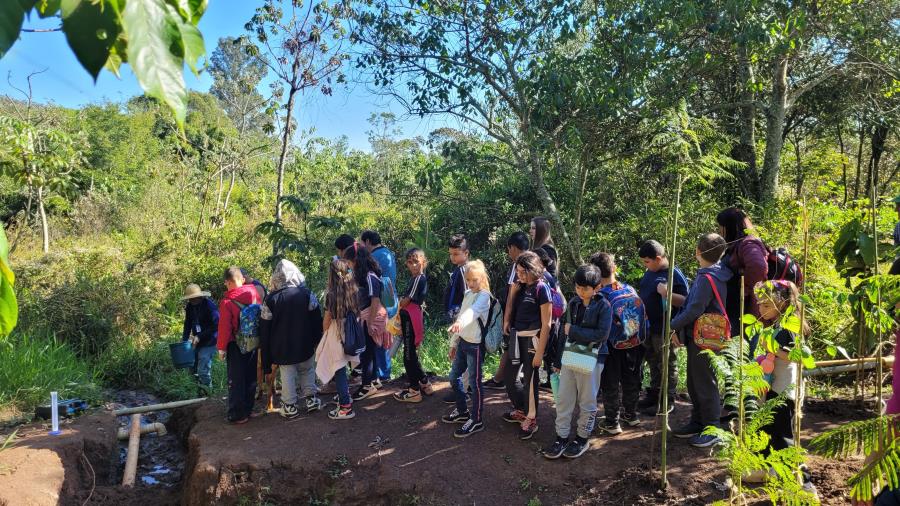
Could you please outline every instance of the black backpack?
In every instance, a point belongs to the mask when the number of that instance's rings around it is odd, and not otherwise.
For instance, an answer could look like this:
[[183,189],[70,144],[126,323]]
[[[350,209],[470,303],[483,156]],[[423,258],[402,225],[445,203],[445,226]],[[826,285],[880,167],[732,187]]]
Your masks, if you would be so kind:
[[766,246],[768,253],[767,261],[768,265],[767,279],[772,280],[784,280],[793,282],[798,287],[802,286],[804,279],[801,267],[791,256],[785,247],[781,247],[774,249]]
[[343,348],[346,355],[355,356],[359,355],[365,350],[366,346],[365,336],[362,324],[354,313],[348,312],[345,317],[344,324]]

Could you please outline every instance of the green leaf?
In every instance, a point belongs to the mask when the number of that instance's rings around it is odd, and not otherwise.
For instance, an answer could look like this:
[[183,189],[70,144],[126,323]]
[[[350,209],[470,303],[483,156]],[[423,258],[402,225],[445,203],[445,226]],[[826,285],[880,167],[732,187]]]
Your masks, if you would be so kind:
[[64,0],[61,5],[63,16],[63,29],[69,44],[82,66],[96,79],[109,58],[110,49],[118,37],[121,29],[116,14],[113,9],[88,0]]
[[192,23],[196,25],[205,12],[207,8],[208,0],[188,0],[191,7],[192,15],[193,13]]
[[792,314],[782,318],[782,327],[787,330],[795,334],[800,333],[801,329],[801,321],[796,315]]
[[866,265],[871,267],[875,262],[875,242],[873,238],[863,231],[858,237],[859,251]]
[[8,255],[9,251],[8,242],[4,230],[0,226],[0,337],[4,337],[8,335],[17,324],[18,312],[18,306],[15,294],[13,290],[13,285],[15,277],[12,271],[9,267]]
[[61,9],[61,0],[41,0],[37,2],[31,2],[37,9],[39,15],[42,19],[55,16]]
[[829,357],[833,358],[836,356],[837,352],[837,347],[833,345],[828,345],[826,348],[826,353],[827,353]]
[[181,46],[181,33],[178,26],[179,20],[173,18],[163,0],[127,1],[122,15],[123,29],[128,40],[127,53],[129,64],[142,87],[148,95],[158,98],[171,108],[180,127],[183,127],[186,112],[187,94],[183,77],[183,61],[180,54],[173,54],[173,49]]
[[26,11],[20,3],[16,1],[5,0],[0,2],[0,58],[2,58],[12,46],[18,38],[20,33]]
[[180,22],[178,26],[180,30],[184,49],[184,55],[185,61],[195,75],[199,75],[198,62],[201,57],[205,54],[205,47],[203,38],[199,28],[188,22]]
[[744,314],[742,318],[742,323],[745,325],[752,325],[756,323],[758,321],[756,317],[752,314],[747,313],[749,314]]

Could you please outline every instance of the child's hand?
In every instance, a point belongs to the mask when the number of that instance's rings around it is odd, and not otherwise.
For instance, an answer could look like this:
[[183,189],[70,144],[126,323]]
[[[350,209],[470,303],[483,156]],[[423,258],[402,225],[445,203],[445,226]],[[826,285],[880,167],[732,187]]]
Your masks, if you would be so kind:
[[510,328],[510,324],[508,320],[504,320],[503,325],[503,332],[502,330],[503,335],[508,335],[510,334],[509,330]]
[[449,358],[451,361],[455,360],[455,357],[457,352],[457,348],[453,347],[449,349]]
[[682,345],[678,337],[677,332],[673,331],[672,332],[670,337],[672,345],[676,347],[681,347]]
[[226,356],[226,352],[223,350],[218,350],[218,355],[220,359],[221,360],[225,360]]
[[534,358],[532,362],[532,367],[536,369],[540,368],[543,361],[543,353],[538,354],[536,353]]
[[458,334],[460,329],[460,326],[458,322],[455,322],[449,327],[448,332],[452,334]]
[[192,344],[192,345],[196,347],[199,342],[199,338],[196,336],[192,336],[190,340]]
[[660,295],[661,297],[666,298],[668,293],[667,290],[667,284],[663,283],[659,283],[657,286],[657,291]]

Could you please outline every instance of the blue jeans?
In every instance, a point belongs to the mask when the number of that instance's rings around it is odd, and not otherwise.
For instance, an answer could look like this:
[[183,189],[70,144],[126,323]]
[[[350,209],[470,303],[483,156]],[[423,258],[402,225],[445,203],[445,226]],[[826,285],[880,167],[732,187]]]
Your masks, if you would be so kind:
[[[476,422],[480,422],[482,417],[483,405],[482,380],[482,368],[484,351],[480,344],[472,344],[460,339],[455,357],[450,372],[450,383],[456,395],[456,406],[459,413],[470,412],[470,418]],[[466,395],[461,377],[468,370],[469,385],[472,390],[472,410],[467,410]]]
[[379,379],[385,381],[389,380],[391,376],[391,367],[392,361],[390,349],[385,349],[380,346],[376,348],[374,355],[375,361],[375,376]]
[[211,370],[213,359],[217,353],[217,349],[215,345],[197,348],[195,351],[195,363],[196,373],[198,377],[199,384],[207,388],[211,388],[212,384],[211,375]]
[[349,392],[349,386],[347,372],[347,366],[340,368],[335,372],[334,379],[339,399],[340,406],[349,406],[352,402]]

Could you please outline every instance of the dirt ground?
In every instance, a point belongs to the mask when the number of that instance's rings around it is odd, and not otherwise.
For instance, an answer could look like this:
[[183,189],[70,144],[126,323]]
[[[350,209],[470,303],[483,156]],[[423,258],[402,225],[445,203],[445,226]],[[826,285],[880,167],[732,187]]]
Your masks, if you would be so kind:
[[[653,436],[653,420],[645,420],[641,427],[626,430],[620,436],[592,438],[590,451],[579,459],[548,461],[539,454],[539,448],[555,438],[551,395],[543,394],[539,419],[540,429],[532,441],[520,441],[516,436],[517,427],[499,419],[508,406],[504,391],[486,391],[485,430],[464,440],[452,437],[453,427],[440,422],[440,416],[450,408],[439,400],[449,387],[440,382],[435,395],[419,404],[402,404],[392,400],[389,394],[402,386],[397,384],[355,405],[356,419],[332,422],[323,411],[289,421],[272,414],[257,418],[244,426],[225,426],[222,403],[210,402],[198,409],[190,440],[193,472],[186,477],[185,498],[189,504],[238,501],[242,498],[276,503],[345,504],[707,504],[727,497],[724,471],[707,450],[689,447],[684,440],[671,439],[668,446],[669,488],[665,493],[659,491],[657,475],[647,470],[658,467],[659,440]],[[825,504],[847,504],[843,483],[860,462],[829,462],[813,457],[809,467]],[[834,403],[812,403],[804,426],[816,433],[853,418],[852,410],[838,418],[831,414]],[[679,401],[672,416],[672,427],[688,421],[690,405]]]
[[[554,438],[552,398],[543,393],[538,432],[532,441],[520,441],[516,436],[517,427],[499,419],[507,404],[504,391],[487,391],[485,414],[486,430],[465,440],[452,437],[453,426],[441,423],[440,416],[451,408],[439,400],[447,391],[447,383],[437,383],[436,395],[419,404],[402,404],[391,400],[390,394],[403,386],[394,382],[376,396],[356,404],[356,419],[332,422],[323,411],[288,421],[273,413],[255,418],[242,427],[225,424],[223,400],[210,400],[198,408],[175,411],[166,423],[174,437],[186,444],[187,456],[182,483],[139,484],[129,491],[118,486],[121,468],[115,436],[116,420],[110,413],[95,413],[64,424],[67,434],[53,439],[39,423],[21,427],[17,445],[0,453],[0,504],[192,505],[209,504],[333,504],[448,505],[453,504],[700,505],[726,498],[725,473],[710,451],[689,447],[683,440],[671,439],[668,446],[669,489],[660,492],[658,475],[648,470],[658,468],[659,440],[653,436],[652,419],[613,438],[594,437],[589,452],[577,460],[546,461],[537,451]],[[861,458],[833,462],[810,456],[810,471],[824,504],[848,504],[844,481],[860,466]],[[804,438],[865,415],[843,401],[808,401]],[[679,400],[672,417],[672,426],[685,422],[691,406]],[[155,463],[160,446],[153,442],[142,452],[141,463]]]

